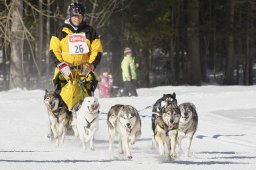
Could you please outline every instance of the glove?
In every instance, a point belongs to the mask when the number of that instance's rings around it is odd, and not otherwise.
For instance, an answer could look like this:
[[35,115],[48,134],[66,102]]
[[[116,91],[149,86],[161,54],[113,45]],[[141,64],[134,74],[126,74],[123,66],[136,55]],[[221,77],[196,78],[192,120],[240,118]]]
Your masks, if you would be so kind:
[[60,71],[61,72],[63,76],[68,76],[72,74],[70,68],[67,63],[63,62],[62,62],[57,65],[57,66]]
[[82,72],[85,76],[88,72],[93,71],[94,71],[94,65],[92,64],[86,63],[88,64],[83,65],[83,70]]

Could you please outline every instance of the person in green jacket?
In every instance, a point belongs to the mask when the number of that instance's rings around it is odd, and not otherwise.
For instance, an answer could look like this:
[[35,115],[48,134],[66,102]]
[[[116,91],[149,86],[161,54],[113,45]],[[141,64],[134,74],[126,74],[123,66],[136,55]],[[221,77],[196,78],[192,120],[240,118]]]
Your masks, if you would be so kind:
[[136,85],[135,87],[137,77],[136,72],[135,59],[132,55],[132,50],[128,47],[124,49],[124,57],[121,63],[122,75],[123,81],[124,83],[123,96],[138,96],[136,89]]

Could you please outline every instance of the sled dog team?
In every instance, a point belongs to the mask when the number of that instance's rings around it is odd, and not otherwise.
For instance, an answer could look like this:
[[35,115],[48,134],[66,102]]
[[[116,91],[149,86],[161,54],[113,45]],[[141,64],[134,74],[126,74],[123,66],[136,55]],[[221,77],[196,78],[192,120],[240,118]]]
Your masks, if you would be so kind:
[[[176,159],[176,147],[178,145],[179,153],[183,153],[181,145],[183,137],[188,139],[188,140],[185,152],[185,156],[189,156],[190,149],[193,137],[197,129],[198,121],[198,116],[194,104],[190,103],[183,103],[179,105],[177,104],[176,93],[171,94],[164,94],[161,98],[157,100],[152,109],[152,129],[153,133],[152,138],[152,146],[158,149],[160,155],[164,155],[166,150],[168,151],[168,156],[172,159]],[[94,136],[99,127],[99,115],[100,113],[99,108],[100,106],[97,97],[86,97],[83,102],[74,107],[73,111],[67,111],[66,109],[58,107],[60,99],[54,92],[45,90],[44,102],[48,110],[49,122],[49,132],[48,137],[52,137],[55,139],[57,147],[63,145],[64,139],[67,132],[68,128],[72,128],[75,136],[80,138],[81,143],[84,151],[89,146],[91,150],[94,150]],[[125,154],[128,159],[132,159],[132,155],[129,146],[135,144],[137,138],[139,138],[141,134],[141,120],[138,112],[132,105],[125,105],[117,104],[111,107],[107,115],[107,121],[109,136],[109,149],[112,153],[112,148],[115,137],[118,137],[119,145],[119,152]]]

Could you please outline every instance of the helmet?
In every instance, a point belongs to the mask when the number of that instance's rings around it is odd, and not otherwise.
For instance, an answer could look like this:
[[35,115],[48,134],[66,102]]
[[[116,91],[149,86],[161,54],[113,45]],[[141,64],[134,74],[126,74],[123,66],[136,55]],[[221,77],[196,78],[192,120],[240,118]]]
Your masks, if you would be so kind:
[[72,17],[73,16],[80,15],[84,15],[85,11],[85,9],[83,5],[77,2],[75,2],[71,3],[68,7],[68,8],[67,12],[68,16]]
[[132,52],[132,50],[128,47],[127,46],[124,50],[124,55],[125,55]]

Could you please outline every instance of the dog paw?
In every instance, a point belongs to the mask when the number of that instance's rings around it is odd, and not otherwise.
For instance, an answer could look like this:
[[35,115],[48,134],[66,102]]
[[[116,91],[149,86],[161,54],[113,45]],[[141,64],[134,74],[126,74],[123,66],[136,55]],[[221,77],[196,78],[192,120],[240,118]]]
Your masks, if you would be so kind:
[[185,152],[184,156],[185,154],[185,157],[190,157],[190,153],[189,152]]
[[130,155],[126,157],[130,160],[132,159],[132,156]]
[[176,158],[176,154],[174,153],[173,153],[169,155],[169,157],[172,161],[173,160]]
[[133,145],[135,144],[135,141],[131,141],[130,144]]
[[90,149],[92,151],[96,150],[95,149],[95,148],[91,146]]

